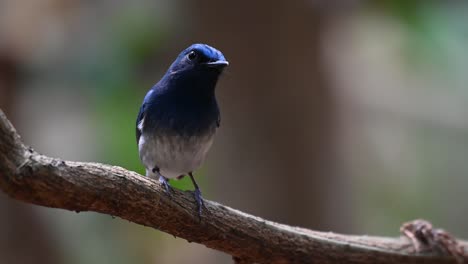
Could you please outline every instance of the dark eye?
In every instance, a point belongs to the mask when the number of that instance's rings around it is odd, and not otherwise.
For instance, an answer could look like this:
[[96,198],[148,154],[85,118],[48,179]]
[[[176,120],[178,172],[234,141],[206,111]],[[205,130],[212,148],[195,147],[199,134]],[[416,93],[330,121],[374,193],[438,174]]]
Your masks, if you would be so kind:
[[194,60],[197,58],[197,53],[195,51],[191,51],[187,56],[189,60],[193,61]]

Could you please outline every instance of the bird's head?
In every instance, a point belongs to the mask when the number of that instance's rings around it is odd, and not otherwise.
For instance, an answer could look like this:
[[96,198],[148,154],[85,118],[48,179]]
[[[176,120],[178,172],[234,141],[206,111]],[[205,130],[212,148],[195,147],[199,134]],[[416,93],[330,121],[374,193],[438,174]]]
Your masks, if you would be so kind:
[[224,67],[225,67],[229,64],[222,53],[218,50],[208,45],[204,44],[194,44],[181,52],[170,68],[174,72],[195,70],[202,71],[209,71],[216,70],[220,73]]
[[215,85],[219,76],[225,67],[229,64],[222,53],[218,50],[206,44],[194,44],[182,51],[170,67],[167,74],[170,75],[173,80],[193,85]]

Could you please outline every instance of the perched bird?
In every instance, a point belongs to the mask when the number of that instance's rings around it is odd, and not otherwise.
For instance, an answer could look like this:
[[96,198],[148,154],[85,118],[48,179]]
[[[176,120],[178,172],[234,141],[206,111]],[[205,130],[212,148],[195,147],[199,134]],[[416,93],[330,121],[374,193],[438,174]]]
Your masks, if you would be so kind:
[[159,177],[159,181],[164,185],[166,192],[170,195],[171,189],[169,179],[179,179],[188,173],[195,188],[194,193],[200,216],[203,204],[200,190],[193,176],[193,171],[199,168],[212,144],[215,133],[220,124],[220,114],[215,95],[215,87],[219,77],[228,62],[220,51],[205,44],[194,44],[182,51],[159,82],[154,85],[148,92],[139,111],[136,123],[136,135],[140,158],[146,169],[146,175],[150,177]]

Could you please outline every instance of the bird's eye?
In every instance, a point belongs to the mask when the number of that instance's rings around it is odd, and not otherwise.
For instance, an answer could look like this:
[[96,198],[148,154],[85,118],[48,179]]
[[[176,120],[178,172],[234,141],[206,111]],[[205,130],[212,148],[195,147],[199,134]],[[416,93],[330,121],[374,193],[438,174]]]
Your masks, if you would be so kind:
[[187,56],[189,60],[193,61],[194,60],[197,58],[197,53],[195,51],[191,51]]

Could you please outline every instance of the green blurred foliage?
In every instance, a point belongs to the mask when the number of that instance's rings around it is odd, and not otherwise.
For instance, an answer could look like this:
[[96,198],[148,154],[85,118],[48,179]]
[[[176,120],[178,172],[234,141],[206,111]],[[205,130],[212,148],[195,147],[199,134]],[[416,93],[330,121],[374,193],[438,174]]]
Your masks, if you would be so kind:
[[419,69],[420,73],[429,72],[451,79],[457,80],[460,76],[465,76],[460,70],[466,66],[466,62],[468,58],[465,51],[468,44],[468,20],[466,15],[468,11],[467,5],[461,2],[416,1],[394,0],[381,0],[373,2],[376,6],[402,23],[408,32],[406,40],[406,47],[402,52],[401,60],[411,67],[411,71]]

